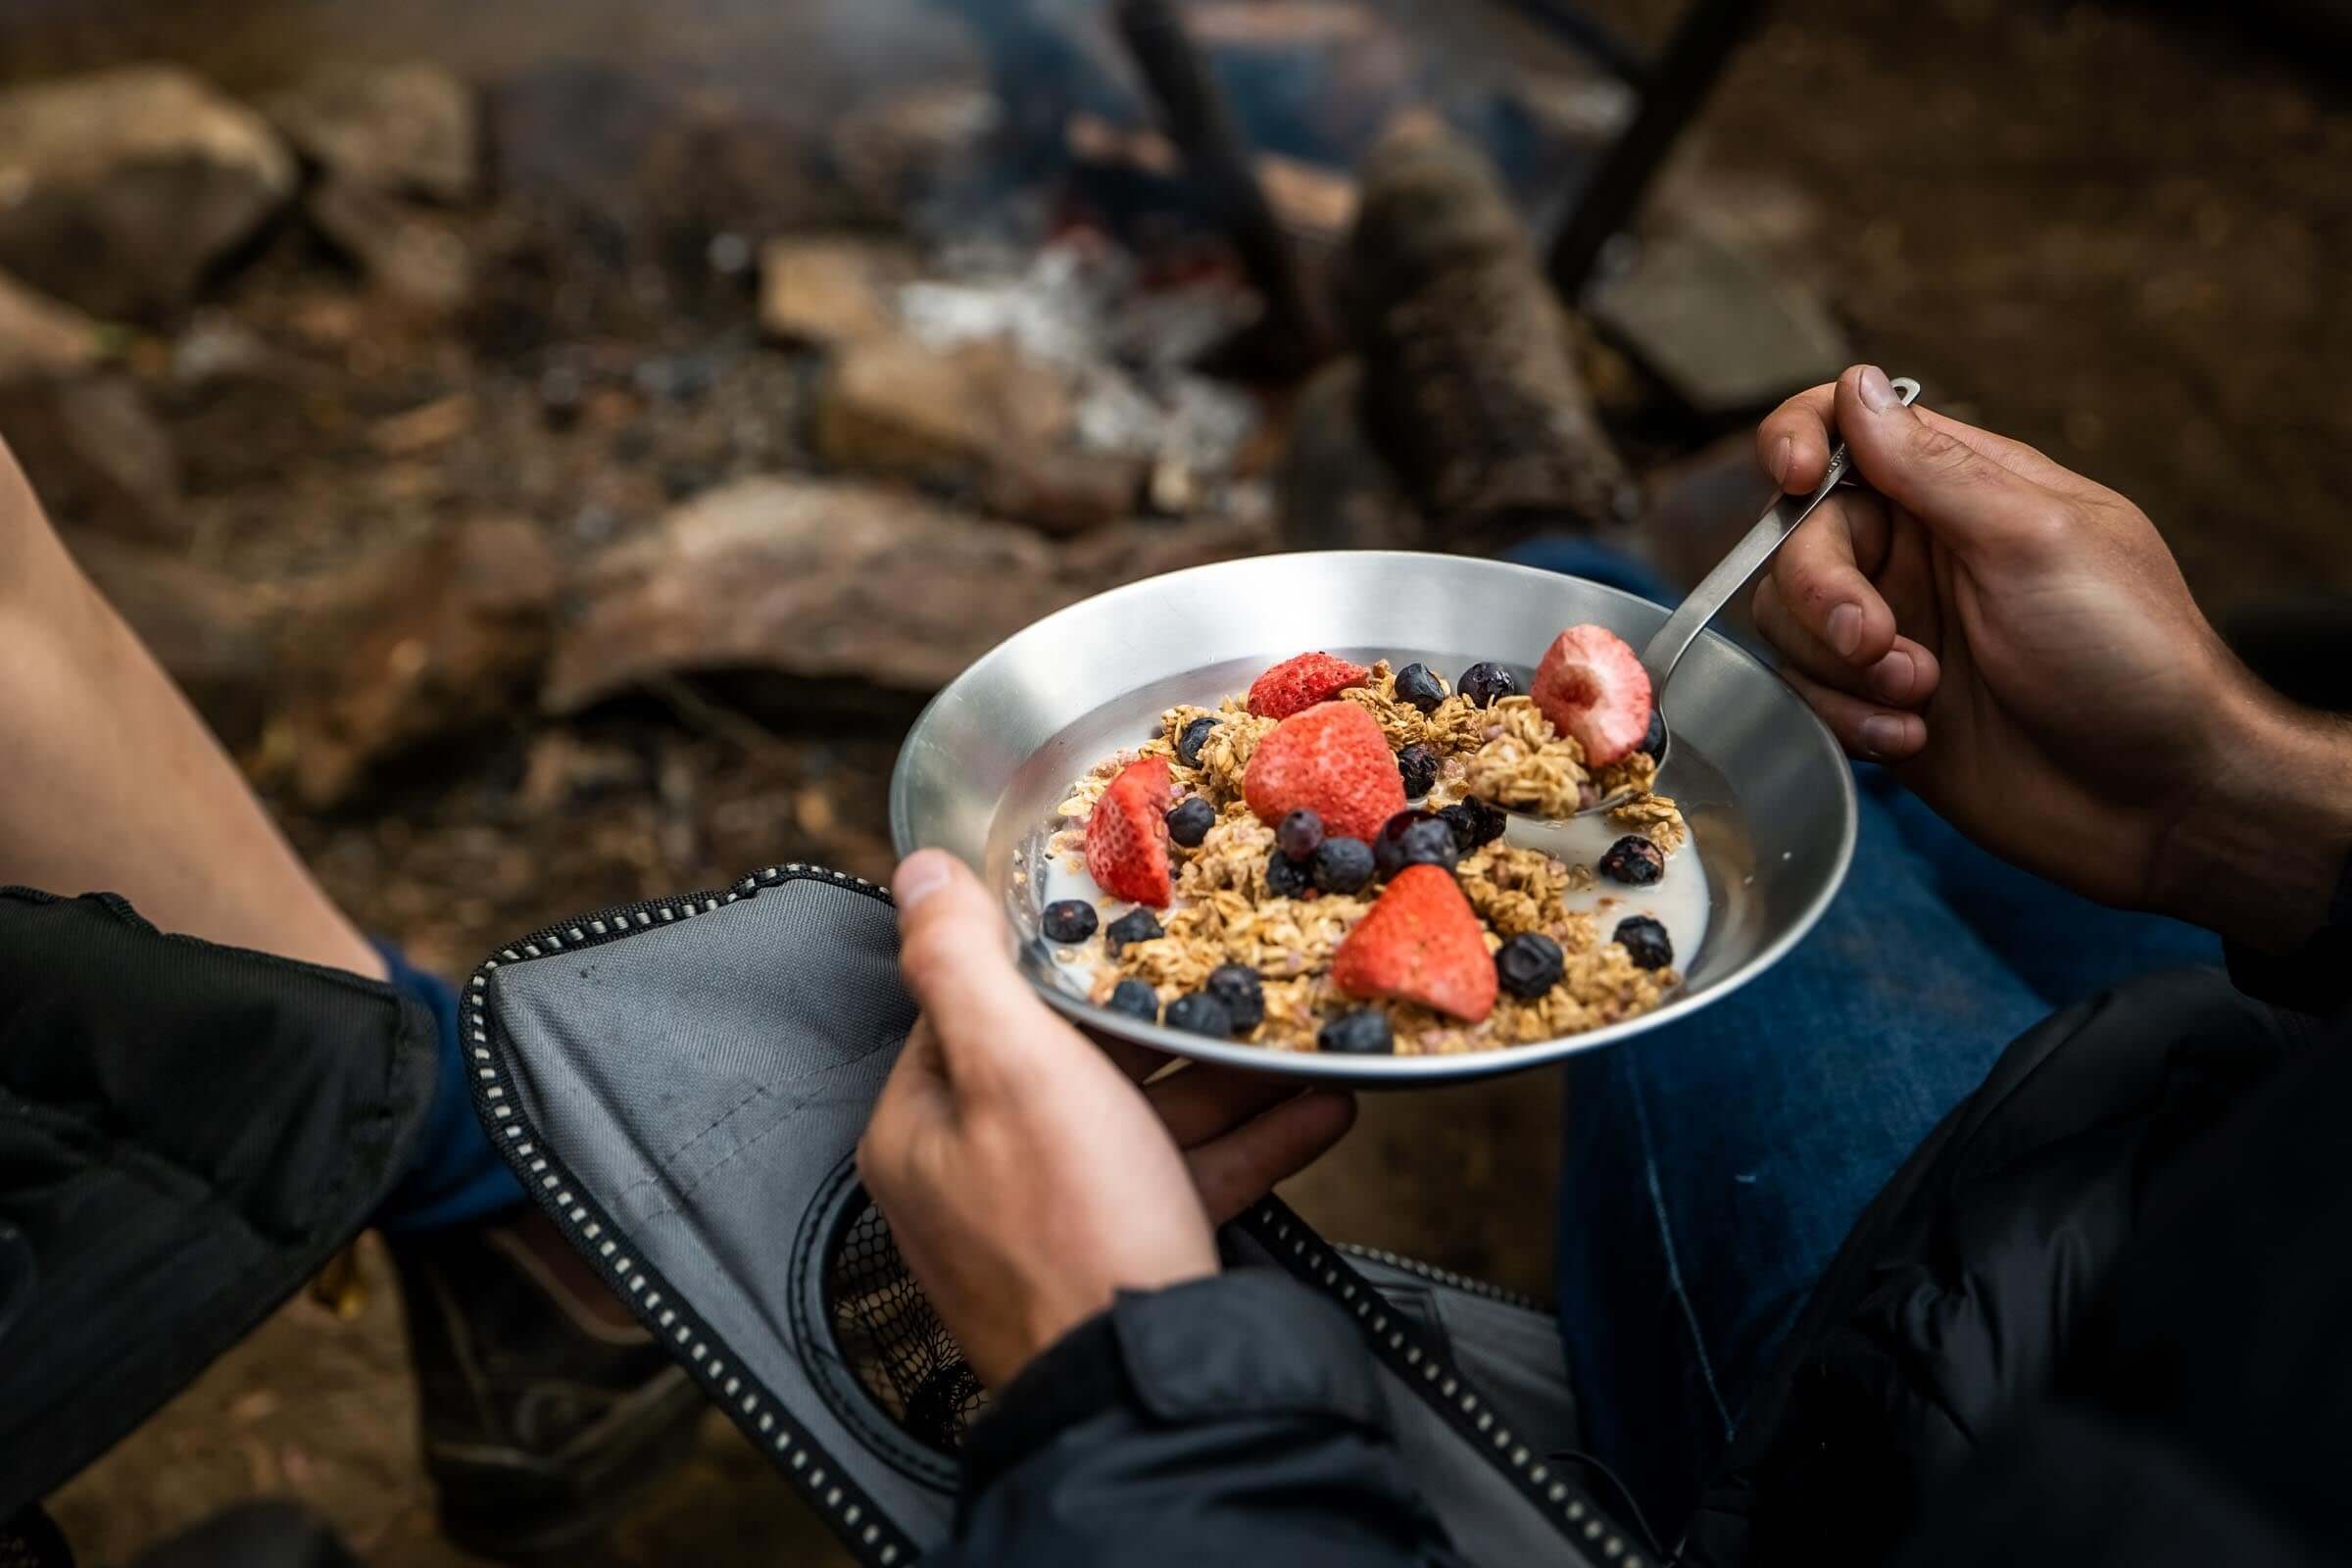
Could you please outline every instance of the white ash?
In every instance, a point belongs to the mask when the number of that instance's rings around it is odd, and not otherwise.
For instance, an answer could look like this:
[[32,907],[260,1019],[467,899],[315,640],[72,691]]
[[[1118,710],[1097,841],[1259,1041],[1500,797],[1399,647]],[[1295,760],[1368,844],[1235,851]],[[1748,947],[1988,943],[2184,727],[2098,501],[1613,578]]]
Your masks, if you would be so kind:
[[948,251],[941,260],[956,279],[908,283],[898,290],[897,308],[911,337],[938,351],[992,337],[1008,340],[1026,356],[1064,370],[1074,391],[1076,435],[1084,448],[1152,459],[1201,479],[1223,475],[1262,416],[1256,401],[1248,394],[1185,367],[1250,318],[1256,307],[1247,292],[1213,282],[1151,291],[1138,286],[1134,265],[1124,254],[1102,247],[1051,243],[1020,263],[997,248],[975,246]]

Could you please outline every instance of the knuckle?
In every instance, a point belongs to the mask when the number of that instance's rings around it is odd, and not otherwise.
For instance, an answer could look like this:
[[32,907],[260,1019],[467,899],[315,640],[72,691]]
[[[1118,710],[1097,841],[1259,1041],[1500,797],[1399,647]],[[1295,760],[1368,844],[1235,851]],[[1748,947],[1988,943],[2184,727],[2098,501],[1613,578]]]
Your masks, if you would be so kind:
[[1946,477],[1963,479],[1975,476],[1982,466],[1982,460],[1972,448],[1948,432],[1920,421],[1914,421],[1911,448],[1912,459],[1921,466]]
[[1826,612],[1839,596],[1838,591],[1838,587],[1831,571],[1817,568],[1803,573],[1798,582],[1798,601],[1810,616]]
[[2020,505],[2012,518],[2013,532],[2021,543],[2041,550],[2057,549],[2078,533],[2078,514],[2073,507],[2058,501],[2036,501]]
[[1851,598],[1850,570],[1838,564],[1826,561],[1810,560],[1792,564],[1791,579],[1785,586],[1789,609],[1801,611],[1808,618],[1816,618],[1835,606]]

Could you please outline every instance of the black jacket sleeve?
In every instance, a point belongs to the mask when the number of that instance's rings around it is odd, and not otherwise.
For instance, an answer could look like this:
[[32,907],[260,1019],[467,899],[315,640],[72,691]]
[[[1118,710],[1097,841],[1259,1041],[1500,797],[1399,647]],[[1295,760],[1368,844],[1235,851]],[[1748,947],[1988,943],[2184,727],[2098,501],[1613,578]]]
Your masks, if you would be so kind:
[[0,889],[0,1231],[18,1239],[0,1246],[0,1519],[47,1494],[128,1433],[284,1300],[362,1226],[405,1169],[432,1103],[438,1032],[428,1013],[385,985],[342,972],[158,931],[113,894],[63,899],[22,888]]
[[972,1432],[953,1543],[926,1559],[939,1568],[1116,1568],[1350,1564],[1355,1568],[1458,1568],[1459,1561],[1402,1467],[1373,1364],[1353,1328],[1337,1309],[1271,1270],[1246,1269],[1151,1294],[1122,1294],[1109,1310],[1076,1329],[1028,1367]]

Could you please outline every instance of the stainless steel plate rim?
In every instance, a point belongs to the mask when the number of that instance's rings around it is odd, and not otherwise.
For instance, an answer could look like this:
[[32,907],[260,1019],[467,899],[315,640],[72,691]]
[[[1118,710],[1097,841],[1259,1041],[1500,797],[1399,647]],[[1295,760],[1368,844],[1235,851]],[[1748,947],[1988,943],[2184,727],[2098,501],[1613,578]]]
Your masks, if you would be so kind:
[[[1366,1088],[1412,1086],[1521,1071],[1629,1040],[1718,1003],[1770,969],[1810,931],[1843,884],[1855,848],[1859,821],[1854,784],[1837,741],[1815,715],[1800,706],[1807,731],[1802,739],[1826,754],[1838,793],[1838,837],[1819,888],[1800,910],[1733,971],[1694,991],[1682,991],[1654,1010],[1604,1027],[1533,1044],[1443,1055],[1348,1055],[1283,1051],[1198,1035],[1116,1013],[1043,984],[1024,969],[1024,977],[1048,1004],[1082,1026],[1177,1055],[1248,1071]],[[1315,554],[1301,553],[1207,564],[1121,585],[1043,616],[979,657],[927,704],[909,730],[892,774],[889,810],[895,852],[902,858],[926,845],[913,818],[910,796],[915,761],[939,720],[988,681],[991,669],[1018,643],[1052,636],[1055,624],[1112,608],[1120,601],[1167,594],[1184,582],[1246,564],[1289,563],[1302,572],[1311,571]],[[1480,560],[1480,568],[1561,584],[1641,607],[1643,613],[1664,616],[1666,608],[1608,585],[1514,564]],[[1699,639],[1786,691],[1777,674],[1738,643],[1709,627]],[[1344,560],[1357,564],[1385,563],[1409,569],[1413,563],[1470,559],[1398,552],[1345,552]]]

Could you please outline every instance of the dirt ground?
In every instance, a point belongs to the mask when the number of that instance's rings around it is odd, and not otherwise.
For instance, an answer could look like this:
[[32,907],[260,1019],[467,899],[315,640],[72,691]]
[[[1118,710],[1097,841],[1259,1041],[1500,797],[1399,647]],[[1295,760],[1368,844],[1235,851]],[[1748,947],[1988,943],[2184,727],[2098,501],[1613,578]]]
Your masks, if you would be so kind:
[[[1790,0],[1740,61],[1676,169],[1683,189],[1730,189],[1758,212],[1788,191],[1822,215],[1776,239],[1823,283],[1861,354],[1925,380],[1939,407],[1985,420],[2133,495],[2155,515],[2208,606],[2222,612],[2352,582],[2342,498],[2352,491],[2352,404],[2328,392],[2325,367],[2352,357],[2352,318],[2334,298],[2352,259],[2352,106],[2294,59],[2134,6]],[[801,857],[876,877],[890,862],[880,791],[894,748],[889,732],[781,746],[691,705],[620,710],[558,732],[528,719],[343,815],[287,814],[289,829],[334,895],[368,926],[401,936],[422,961],[456,973],[505,938],[563,912],[728,879],[749,866]],[[336,1519],[370,1563],[409,1568],[467,1561],[438,1540],[416,1463],[394,1292],[370,1248],[367,1306],[349,1323],[305,1299],[290,1304],[142,1430],[50,1500],[88,1563],[121,1563],[167,1531],[245,1494],[294,1493]],[[503,487],[498,499],[563,531],[662,490],[664,465],[788,461],[789,451],[693,452],[715,416],[702,404],[662,415],[671,427],[631,451],[588,430],[536,479],[498,472],[497,423],[391,490],[350,482],[384,460],[285,411],[240,414],[235,438],[203,444],[229,415],[194,406],[164,411],[191,457],[200,549],[219,566],[266,576],[422,523],[455,487]],[[1532,1073],[1478,1089],[1372,1100],[1352,1140],[1290,1194],[1327,1231],[1544,1293],[1559,1115],[1556,1081]],[[229,80],[267,76],[285,48],[436,49],[469,72],[589,51],[588,29],[633,8],[516,6],[473,36],[448,25],[452,7],[394,8],[406,21],[256,1],[198,33],[172,7],[35,0],[8,75],[172,52]],[[634,1564],[844,1561],[760,1459],[713,1418],[693,1464],[620,1532],[615,1560]],[[748,25],[735,8],[711,3],[672,30],[638,22],[621,42],[656,61],[710,49]],[[437,389],[430,345],[395,345],[384,409],[408,407]],[[722,370],[720,399],[790,398],[789,378],[750,361]],[[283,526],[292,496],[318,520],[307,533]],[[857,10],[830,3],[797,9],[815,25]],[[800,80],[855,81],[800,61]],[[792,112],[827,111],[815,88]]]

